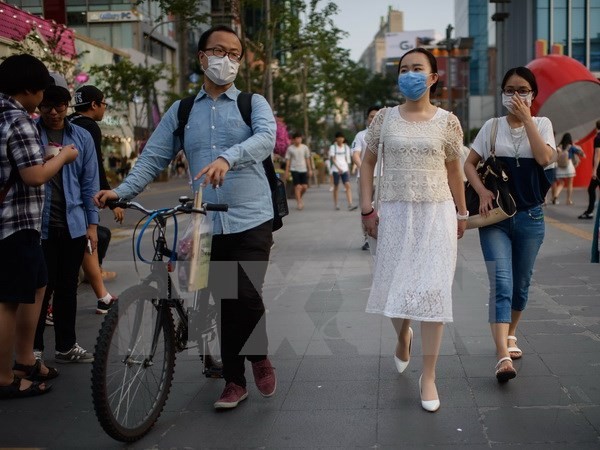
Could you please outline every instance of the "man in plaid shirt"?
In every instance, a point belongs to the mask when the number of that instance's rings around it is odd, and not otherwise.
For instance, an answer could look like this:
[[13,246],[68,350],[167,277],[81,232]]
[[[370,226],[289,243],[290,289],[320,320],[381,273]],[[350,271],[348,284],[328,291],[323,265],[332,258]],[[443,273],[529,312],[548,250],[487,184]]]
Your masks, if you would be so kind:
[[[40,241],[41,218],[44,190],[43,185],[65,165],[75,160],[78,154],[74,146],[65,147],[57,156],[45,158],[36,126],[30,116],[36,109],[43,97],[44,90],[51,82],[48,71],[41,61],[30,55],[11,55],[0,66],[0,256],[0,352],[0,399],[34,396],[48,392],[50,388],[46,381],[58,375],[57,371],[36,360],[33,353],[34,335],[47,282],[47,273]],[[13,367],[13,354],[17,358]]]

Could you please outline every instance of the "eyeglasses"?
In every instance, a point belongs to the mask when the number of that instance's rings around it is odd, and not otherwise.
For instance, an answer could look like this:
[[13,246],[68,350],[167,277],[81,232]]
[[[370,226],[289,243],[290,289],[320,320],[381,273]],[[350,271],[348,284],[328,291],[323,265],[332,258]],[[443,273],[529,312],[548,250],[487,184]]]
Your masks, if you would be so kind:
[[204,53],[211,52],[212,52],[212,55],[222,58],[226,56],[232,61],[237,62],[241,61],[242,55],[236,52],[229,52],[217,47],[212,47],[214,48],[209,48],[204,51]]
[[61,113],[63,112],[67,109],[68,105],[69,104],[64,103],[57,105],[39,105],[38,107],[41,113],[48,113],[52,111],[53,108],[57,113]]
[[104,102],[98,102],[101,104],[105,106],[105,108],[109,108],[110,106],[108,103]]
[[530,89],[526,89],[524,88],[516,89],[508,88],[503,90],[504,94],[510,97],[514,96],[515,93],[522,97],[525,97],[532,92],[534,92]]

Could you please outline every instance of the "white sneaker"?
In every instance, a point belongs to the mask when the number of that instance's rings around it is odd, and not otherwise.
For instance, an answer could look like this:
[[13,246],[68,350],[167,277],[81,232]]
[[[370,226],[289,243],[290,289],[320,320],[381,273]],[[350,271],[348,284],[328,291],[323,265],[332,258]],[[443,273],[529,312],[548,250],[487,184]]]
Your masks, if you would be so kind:
[[69,351],[65,352],[55,352],[55,361],[58,363],[90,363],[94,361],[94,356],[81,347],[76,342]]

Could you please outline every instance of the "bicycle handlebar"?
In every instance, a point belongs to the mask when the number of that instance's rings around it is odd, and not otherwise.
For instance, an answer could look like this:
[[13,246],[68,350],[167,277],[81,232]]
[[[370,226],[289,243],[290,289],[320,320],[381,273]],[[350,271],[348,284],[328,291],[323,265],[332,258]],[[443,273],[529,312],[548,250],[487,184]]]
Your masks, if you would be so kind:
[[228,204],[220,204],[202,203],[200,208],[193,208],[191,202],[193,201],[187,197],[180,197],[180,205],[168,209],[152,210],[147,209],[137,202],[133,202],[125,201],[121,199],[117,200],[108,200],[105,205],[111,209],[111,210],[115,208],[130,209],[135,209],[149,216],[154,214],[160,216],[171,216],[178,213],[183,213],[188,214],[195,213],[206,214],[207,211],[213,211],[224,212],[228,211]]

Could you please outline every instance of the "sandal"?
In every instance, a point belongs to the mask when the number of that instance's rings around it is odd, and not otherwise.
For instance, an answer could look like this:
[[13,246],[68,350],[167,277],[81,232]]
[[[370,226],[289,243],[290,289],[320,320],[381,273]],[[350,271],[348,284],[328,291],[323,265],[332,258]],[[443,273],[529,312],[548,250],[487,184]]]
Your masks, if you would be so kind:
[[45,374],[41,374],[41,366],[42,362],[37,359],[35,364],[30,366],[22,364],[15,362],[13,367],[13,371],[15,370],[25,372],[25,375],[21,377],[27,380],[32,381],[39,381],[43,382],[57,377],[59,373],[57,369],[52,367],[47,367],[49,373]]
[[[498,381],[502,383],[510,380],[511,379],[515,378],[517,374],[516,370],[512,366],[512,359],[509,357],[502,357],[497,363],[495,367],[496,371],[495,370],[495,375]],[[504,361],[510,361],[511,363],[509,368],[502,369],[501,366]]]
[[512,360],[520,359],[522,356],[522,350],[516,346],[517,338],[514,336],[507,336],[507,340],[513,340],[515,344],[513,345],[515,346],[509,346],[508,349],[507,349]]
[[13,381],[10,385],[4,386],[0,386],[0,399],[23,398],[35,396],[44,394],[48,393],[51,389],[52,385],[46,385],[44,389],[40,387],[41,383],[37,381],[33,381],[30,387],[26,389],[22,390],[20,389],[21,385],[21,378],[15,375]]

